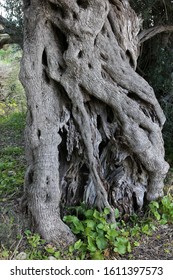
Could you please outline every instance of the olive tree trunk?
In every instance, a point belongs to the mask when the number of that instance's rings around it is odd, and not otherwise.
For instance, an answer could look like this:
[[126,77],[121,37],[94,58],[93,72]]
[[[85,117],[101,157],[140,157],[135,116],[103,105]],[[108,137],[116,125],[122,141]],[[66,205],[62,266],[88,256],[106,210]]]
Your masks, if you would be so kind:
[[62,218],[68,206],[77,205],[84,201],[89,207],[94,206],[100,210],[107,206],[111,211],[110,219],[113,220],[113,208],[118,207],[122,213],[130,213],[142,207],[146,201],[151,201],[163,195],[163,181],[168,169],[168,165],[164,159],[164,149],[161,131],[165,118],[151,87],[135,70],[139,53],[139,41],[140,21],[126,0],[24,0],[25,21],[24,40],[24,50],[20,76],[26,91],[28,108],[26,132],[26,152],[28,164],[25,180],[25,195],[34,226],[45,239],[50,240],[62,245],[74,242],[74,236],[66,225],[62,222]]

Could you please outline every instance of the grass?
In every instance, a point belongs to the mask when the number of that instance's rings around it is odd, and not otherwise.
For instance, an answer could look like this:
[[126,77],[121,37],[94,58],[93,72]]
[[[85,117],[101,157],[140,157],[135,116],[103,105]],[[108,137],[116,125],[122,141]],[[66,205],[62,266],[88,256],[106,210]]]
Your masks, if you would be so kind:
[[24,154],[23,148],[17,147],[6,147],[0,151],[0,201],[4,201],[11,198],[15,195],[15,196],[20,192],[23,185],[24,179],[24,173],[25,169],[24,160],[23,154]]
[[13,145],[18,142],[21,138],[23,134],[25,124],[25,120],[26,116],[25,113],[18,112],[14,112],[9,115],[6,115],[0,116],[0,122],[1,140],[1,145],[4,146]]
[[15,133],[19,134],[23,131],[25,124],[25,113],[17,112],[15,112],[7,116],[5,115],[0,117],[0,124],[2,128],[4,125],[5,130],[11,129],[14,130]]
[[1,142],[0,157],[0,201],[5,201],[3,200],[9,199],[9,194],[11,198],[18,193],[23,185],[24,177],[25,164],[24,157],[24,149],[21,145],[21,139],[23,132],[25,121],[25,115],[20,113],[15,113],[7,117],[0,117]]
[[19,62],[21,58],[22,54],[21,50],[15,45],[12,45],[7,48],[7,50],[0,49],[0,74],[1,82],[0,115],[1,116],[13,113],[14,112],[24,112],[26,109],[26,100],[24,90],[20,82],[18,77],[19,75],[19,69],[20,67]]
[[18,207],[17,201],[21,196],[23,191],[23,187],[25,170],[26,166],[24,157],[23,134],[25,123],[25,114],[18,112],[13,112],[9,115],[0,116],[0,129],[1,133],[0,144],[0,242],[0,259],[8,259],[12,256],[11,251],[17,242],[18,245],[17,235],[22,231],[22,218],[16,207]]
[[13,44],[15,45],[11,45],[6,49],[0,49],[0,62],[4,64],[10,64],[14,62],[15,61],[19,61],[21,57],[21,52],[20,48],[17,45]]

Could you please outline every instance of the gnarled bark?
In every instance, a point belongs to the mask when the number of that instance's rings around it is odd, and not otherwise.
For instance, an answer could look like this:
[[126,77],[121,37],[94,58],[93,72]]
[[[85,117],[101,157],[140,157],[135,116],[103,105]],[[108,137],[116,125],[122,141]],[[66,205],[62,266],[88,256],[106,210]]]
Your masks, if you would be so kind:
[[[1,15],[0,16],[0,26],[1,24],[0,32],[1,36],[0,41],[0,48],[2,48],[4,44],[13,44],[11,43],[18,44],[22,49],[23,43],[23,33],[21,27],[16,26],[16,24],[10,21],[9,21]],[[4,42],[1,38],[3,38],[7,40],[5,41]],[[6,39],[4,33],[5,34],[8,34],[8,37],[6,36]],[[3,34],[4,36],[2,36]]]
[[170,25],[166,26],[156,26],[142,31],[139,35],[139,39],[141,44],[150,39],[156,35],[164,32],[173,32],[173,26],[169,26]]
[[4,47],[4,45],[9,44],[13,43],[12,42],[12,41],[9,35],[7,34],[0,34],[0,49]]
[[[130,213],[143,206],[145,197],[148,201],[161,197],[163,193],[163,181],[168,169],[168,165],[164,159],[164,151],[161,131],[165,118],[152,89],[146,81],[135,72],[139,50],[139,19],[131,8],[127,0],[44,0],[33,0],[25,2],[25,18],[24,51],[23,60],[21,68],[21,79],[26,90],[28,106],[28,111],[26,133],[28,168],[26,175],[25,185],[29,209],[37,228],[44,238],[59,243],[61,239],[71,242],[75,239],[60,219],[65,212],[67,207],[84,201],[90,206],[95,206],[102,210],[105,206],[110,208],[112,214],[114,208],[118,207],[122,212]],[[113,219],[113,213],[110,218]]]

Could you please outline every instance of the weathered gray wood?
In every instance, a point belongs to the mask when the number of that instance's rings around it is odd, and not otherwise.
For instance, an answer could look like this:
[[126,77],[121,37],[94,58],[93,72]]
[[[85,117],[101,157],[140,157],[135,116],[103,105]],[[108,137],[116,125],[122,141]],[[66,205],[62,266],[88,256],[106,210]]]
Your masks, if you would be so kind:
[[44,238],[59,243],[71,243],[75,238],[61,219],[67,207],[84,201],[90,206],[96,206],[99,210],[109,206],[111,214],[116,206],[123,212],[130,213],[144,205],[144,198],[149,201],[162,196],[163,192],[163,182],[169,166],[164,159],[164,149],[161,131],[165,118],[152,89],[146,81],[135,72],[139,50],[139,37],[140,21],[126,0],[44,0],[25,1],[25,16],[24,53],[21,68],[21,79],[26,91],[28,106],[28,111],[26,133],[26,149],[28,164],[25,183],[25,190],[29,209],[33,218],[34,224]]

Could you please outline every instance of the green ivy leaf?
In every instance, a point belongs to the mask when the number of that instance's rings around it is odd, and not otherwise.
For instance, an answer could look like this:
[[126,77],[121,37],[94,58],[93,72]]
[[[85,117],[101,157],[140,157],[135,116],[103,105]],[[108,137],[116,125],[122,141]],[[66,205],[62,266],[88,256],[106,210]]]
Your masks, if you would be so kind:
[[111,239],[112,240],[119,236],[119,232],[117,230],[113,229],[109,229],[109,232],[108,230],[107,235],[108,239]]
[[94,252],[97,250],[95,243],[91,237],[88,237],[88,247],[87,247],[89,251]]
[[74,246],[72,245],[70,245],[68,249],[70,253],[73,253],[74,249]]
[[97,252],[91,253],[92,260],[104,260],[104,256],[103,255],[100,251],[95,251]]
[[118,242],[114,249],[114,252],[116,252],[120,254],[121,255],[125,254],[127,252],[126,245],[121,243],[119,244]]
[[32,234],[30,230],[25,230],[25,232],[24,233],[28,236]]
[[116,208],[114,211],[115,215],[115,219],[118,219],[120,216],[119,210]]
[[147,224],[143,226],[142,229],[141,229],[144,234],[149,235],[150,235],[150,232],[149,225]]
[[151,203],[155,208],[159,209],[159,203],[156,201],[152,201]]
[[88,209],[85,213],[85,217],[88,218],[93,218],[93,216],[94,210],[92,209]]
[[131,251],[131,245],[129,241],[128,240],[127,248],[127,252],[130,253],[131,253],[132,249]]
[[117,223],[116,222],[111,224],[110,225],[110,229],[114,229],[113,230],[117,229]]
[[114,249],[115,252],[117,252],[122,255],[126,253],[128,250],[128,249],[132,249],[131,248],[129,244],[129,240],[127,238],[123,237],[117,237],[117,240],[114,244],[115,248]]
[[54,253],[54,257],[57,259],[60,259],[61,255],[59,251],[58,251]]
[[91,232],[91,228],[89,232],[88,230],[88,234],[85,235],[93,239],[94,240],[95,240],[98,234],[96,233],[98,232],[92,231]]
[[79,220],[76,216],[68,215],[69,216],[64,216],[64,219],[63,219],[65,222],[73,225],[72,229],[73,233],[77,234],[84,231],[84,227],[82,221]]
[[104,230],[98,228],[96,229],[97,231],[97,236],[102,237],[106,234],[105,233]]
[[141,244],[137,241],[134,241],[134,243],[133,243],[135,247],[141,246],[139,245]]
[[110,214],[110,209],[108,208],[104,208],[104,214],[106,215]]
[[108,244],[105,237],[97,237],[96,239],[96,243],[99,250],[103,250],[107,248]]
[[86,220],[86,223],[88,228],[95,229],[96,225],[96,222],[93,220]]
[[78,250],[83,244],[83,242],[80,238],[79,240],[75,242],[74,247],[75,250]]
[[101,214],[96,210],[94,210],[93,217],[99,220],[101,218]]
[[75,223],[79,221],[79,220],[76,216],[68,215],[69,216],[64,216],[63,220],[68,223]]
[[104,229],[104,224],[100,223],[97,225],[98,230],[99,229]]
[[84,231],[84,227],[82,223],[83,222],[78,222],[80,223],[75,223],[73,228],[72,229],[72,230],[74,234],[78,234]]
[[46,247],[45,249],[48,253],[53,254],[55,251],[56,250],[52,247]]
[[92,244],[89,244],[91,245],[87,245],[89,246],[87,247],[90,252],[95,252],[97,248]]

